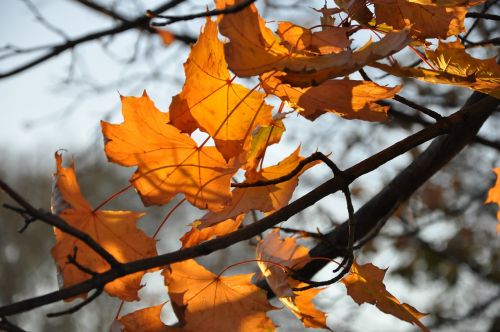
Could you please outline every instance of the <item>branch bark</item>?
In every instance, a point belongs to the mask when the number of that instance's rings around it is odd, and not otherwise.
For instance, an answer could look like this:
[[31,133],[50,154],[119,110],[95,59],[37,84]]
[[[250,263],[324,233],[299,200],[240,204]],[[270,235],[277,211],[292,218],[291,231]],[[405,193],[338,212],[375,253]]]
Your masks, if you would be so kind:
[[[452,159],[465,147],[472,142],[483,123],[499,105],[500,100],[474,92],[464,106],[462,111],[472,108],[473,112],[467,112],[461,122],[455,126],[451,132],[437,139],[407,167],[402,171],[382,190],[355,213],[354,218],[356,241],[361,241],[373,232],[377,232],[394,211],[404,202],[424,183]],[[332,258],[343,256],[347,250],[348,228],[348,222],[344,223],[325,235],[329,241],[322,242],[309,251],[312,257],[318,256]],[[323,260],[314,260],[296,273],[301,277],[310,279],[328,263]]]

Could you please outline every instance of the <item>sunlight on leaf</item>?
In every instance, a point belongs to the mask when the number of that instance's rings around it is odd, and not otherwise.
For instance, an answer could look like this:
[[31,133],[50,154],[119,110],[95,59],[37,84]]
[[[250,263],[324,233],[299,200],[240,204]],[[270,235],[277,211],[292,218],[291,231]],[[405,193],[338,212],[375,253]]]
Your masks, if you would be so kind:
[[194,140],[173,126],[168,124],[169,120],[168,114],[160,112],[146,94],[141,97],[122,97],[122,111],[125,121],[119,125],[102,122],[102,130],[106,139],[105,152],[111,161],[124,166],[139,166],[130,180],[139,193],[145,205],[162,205],[168,203],[176,194],[183,193],[188,201],[201,209],[220,210],[231,200],[230,183],[231,177],[239,167],[238,162],[234,159],[227,163],[215,147],[199,147]]
[[269,304],[264,291],[251,283],[253,274],[220,277],[210,272],[193,260],[189,260],[173,264],[163,272],[169,293],[178,306],[186,306],[182,317],[186,324],[182,328],[186,331],[274,331],[276,325],[266,316],[266,312],[275,308]]
[[[62,218],[73,227],[86,233],[116,258],[120,262],[124,263],[148,257],[157,256],[156,241],[148,236],[136,226],[137,220],[145,214],[129,211],[98,211],[94,212],[86,200],[81,195],[80,188],[76,178],[73,162],[69,167],[62,167],[62,155],[55,153],[57,171],[54,176],[55,182],[52,198],[52,211]],[[74,247],[78,247],[76,260],[79,264],[95,272],[104,272],[110,268],[106,261],[85,244],[73,237],[55,228],[56,243],[52,250],[52,255],[58,266],[58,271],[62,274],[63,282],[62,287],[67,287],[89,279],[90,275],[82,271],[73,264],[68,264],[68,255],[72,255]],[[109,295],[118,297],[123,300],[129,301],[140,300],[137,293],[141,287],[141,278],[145,272],[139,272],[118,279],[107,284],[104,289]]]

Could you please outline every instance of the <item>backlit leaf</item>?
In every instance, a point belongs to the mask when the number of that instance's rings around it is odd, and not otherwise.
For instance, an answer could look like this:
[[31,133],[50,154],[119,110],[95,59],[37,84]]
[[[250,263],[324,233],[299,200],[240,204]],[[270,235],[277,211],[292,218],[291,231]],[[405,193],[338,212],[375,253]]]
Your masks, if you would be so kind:
[[400,89],[400,87],[393,88],[380,86],[375,83],[366,81],[358,81],[346,79],[340,80],[328,80],[316,86],[305,88],[293,87],[288,84],[283,83],[275,77],[281,73],[273,74],[267,73],[260,76],[262,85],[266,92],[276,95],[283,101],[287,102],[303,116],[311,120],[315,120],[319,116],[327,112],[333,113],[347,119],[360,119],[370,121],[384,121],[387,117],[388,106],[382,106],[374,102],[381,99],[392,98]]
[[168,203],[176,194],[183,193],[188,201],[200,208],[214,210],[221,210],[231,199],[230,186],[230,179],[238,168],[237,162],[233,160],[227,163],[215,147],[200,147],[186,134],[181,133],[177,128],[169,124],[169,118],[168,114],[160,112],[146,94],[141,97],[122,97],[122,111],[125,121],[119,125],[102,122],[102,128],[106,141],[105,150],[109,160],[124,166],[139,166],[130,180],[139,193],[145,205],[160,205]]
[[183,331],[204,331],[208,332],[233,331],[274,331],[275,327],[272,321],[266,316],[266,312],[275,308],[269,304],[264,291],[251,283],[252,274],[229,276],[217,276],[192,260],[189,260],[173,264],[163,272],[169,293],[178,306],[186,306],[183,316],[185,323]]
[[180,239],[184,248],[190,247],[211,239],[222,236],[226,235],[238,229],[246,215],[242,214],[233,219],[228,219],[224,221],[218,223],[210,227],[199,229],[197,224],[200,222],[195,222],[190,231],[184,234],[182,238]]
[[[271,30],[266,27],[263,19],[259,15],[256,8],[253,4],[238,13],[224,16],[219,25],[221,33],[229,38],[230,42],[225,45],[225,54],[230,69],[239,76],[244,77],[257,75],[275,70],[288,72],[285,81],[294,85],[309,85],[313,83],[318,84],[329,78],[347,75],[361,68],[368,63],[388,56],[404,48],[411,41],[406,30],[390,33],[379,42],[368,45],[361,51],[352,53],[349,49],[335,54],[317,55],[306,55],[301,52],[291,52],[288,48],[281,44],[279,39]],[[218,9],[241,2],[243,0],[217,0]]]
[[412,36],[422,40],[428,38],[437,38],[446,39],[447,37],[457,35],[464,31],[464,23],[465,15],[467,11],[466,7],[442,7],[431,5],[424,5],[404,0],[378,0],[374,2],[375,4],[375,11],[377,24],[385,23],[394,29],[399,30],[410,27]]
[[[200,227],[204,228],[222,221],[253,210],[258,210],[264,212],[268,212],[277,210],[287,205],[298,183],[300,174],[316,164],[311,162],[308,166],[304,167],[300,173],[289,180],[278,184],[265,186],[242,188],[237,188],[233,190],[233,198],[230,204],[225,207],[222,211],[208,213],[200,219],[201,223]],[[250,183],[262,180],[272,180],[288,174],[295,169],[303,158],[299,156],[299,147],[291,155],[280,162],[279,164],[265,168],[260,171],[247,171],[246,177],[246,181]]]
[[186,80],[182,92],[175,97],[170,109],[172,123],[182,131],[190,132],[195,128],[201,128],[214,138],[217,148],[227,160],[240,154],[243,149],[244,141],[251,136],[252,131],[259,125],[267,125],[272,121],[271,114],[272,107],[264,103],[264,94],[256,91],[252,91],[239,84],[233,83],[225,60],[223,44],[218,40],[217,24],[208,18],[206,25],[197,42],[192,49],[189,57],[184,66],[186,75]]
[[[93,211],[89,204],[81,194],[79,185],[76,179],[73,162],[69,167],[63,167],[61,155],[55,154],[57,170],[54,176],[55,182],[52,198],[52,211],[73,227],[89,235],[120,262],[124,263],[148,257],[156,256],[156,241],[148,236],[136,226],[137,221],[144,213],[128,211]],[[73,264],[68,264],[68,255],[72,255],[76,246],[77,250],[76,262],[94,272],[104,272],[110,268],[108,263],[88,246],[75,238],[55,228],[56,243],[52,250],[52,255],[56,263],[63,282],[61,287],[67,287],[89,279],[90,275],[82,271]],[[137,293],[142,286],[141,281],[144,272],[139,272],[118,279],[107,284],[104,289],[109,294],[127,301],[140,300]]]
[[347,287],[347,294],[352,297],[355,302],[360,305],[364,303],[369,303],[374,305],[380,310],[419,327],[423,331],[430,331],[419,321],[425,315],[406,303],[402,303],[386,290],[383,280],[385,276],[386,270],[380,269],[372,264],[358,265],[355,261],[351,268],[351,273],[340,281]]
[[449,84],[464,87],[500,98],[500,67],[494,58],[483,60],[474,58],[465,52],[465,47],[458,41],[447,43],[440,42],[438,47],[435,51],[427,50],[426,55],[436,69],[432,69],[391,66],[385,64],[375,63],[370,66],[378,68],[396,76],[405,77],[413,77],[430,83],[441,84]]
[[305,284],[289,278],[289,272],[302,267],[311,260],[308,253],[308,249],[302,246],[297,245],[295,239],[289,238],[282,240],[279,235],[279,231],[277,229],[267,235],[258,244],[256,250],[256,256],[260,270],[266,279],[267,283],[282,303],[297,317],[301,320],[305,327],[320,328],[327,328],[326,323],[326,315],[315,307],[312,300],[323,289],[311,289],[303,291],[293,291],[292,288],[299,288],[305,286]]

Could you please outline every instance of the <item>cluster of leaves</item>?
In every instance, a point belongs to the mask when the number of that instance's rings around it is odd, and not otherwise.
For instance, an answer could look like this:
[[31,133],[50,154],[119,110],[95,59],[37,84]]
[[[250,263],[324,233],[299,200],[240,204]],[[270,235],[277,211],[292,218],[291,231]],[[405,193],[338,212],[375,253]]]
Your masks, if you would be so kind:
[[[352,80],[349,75],[369,65],[400,77],[412,77],[431,83],[458,85],[500,98],[500,69],[494,59],[480,60],[468,55],[459,40],[448,42],[441,41],[463,32],[467,8],[483,1],[374,0],[374,14],[366,1],[337,1],[337,8],[318,8],[321,24],[314,30],[288,22],[279,22],[276,34],[268,28],[253,4],[236,13],[219,16],[215,21],[208,19],[184,66],[186,78],[182,91],[174,97],[168,113],[158,110],[146,93],[139,97],[122,97],[123,124],[102,123],[106,155],[110,161],[126,167],[138,167],[130,180],[145,205],[165,205],[180,193],[194,207],[208,210],[181,239],[182,248],[192,247],[215,237],[224,236],[238,229],[249,211],[271,213],[287,206],[302,173],[319,162],[300,157],[300,147],[275,166],[262,167],[267,146],[280,143],[286,120],[295,112],[284,112],[285,104],[302,116],[312,121],[324,114],[332,113],[347,119],[382,121],[387,118],[388,107],[376,102],[382,99],[393,98],[402,86],[385,87],[368,80]],[[163,267],[163,275],[180,327],[166,327],[160,320],[161,305],[140,310],[120,318],[117,323],[126,331],[164,331],[171,330],[248,331],[275,330],[275,325],[266,315],[267,311],[277,309],[268,302],[264,292],[252,283],[253,274],[226,276],[212,273],[192,259]],[[100,206],[94,208],[82,197],[73,166],[63,167],[61,155],[56,154],[56,169],[52,211],[73,227],[86,233],[119,262],[125,263],[158,255],[154,239],[136,227],[136,222],[144,214],[131,211],[103,211]],[[293,238],[281,239],[279,230],[274,230],[263,237],[257,246],[255,262],[275,295],[307,327],[327,328],[326,315],[315,307],[311,300],[323,289],[312,288],[304,281],[295,279],[293,272],[311,261],[307,248],[298,245]],[[361,265],[351,261],[349,274],[341,280],[350,296],[359,304],[371,303],[382,311],[427,330],[420,320],[424,315],[409,305],[400,302],[386,290],[383,281],[385,271],[369,263]],[[65,287],[77,284],[111,268],[110,261],[77,239],[56,229],[56,244],[52,252]],[[106,284],[103,291],[124,301],[137,301],[142,277],[148,270],[131,274]],[[391,55],[407,47],[425,49],[425,55],[419,53],[427,67],[401,67]],[[381,39],[352,50],[350,37],[361,29],[368,30]],[[250,88],[234,82],[237,76],[243,78],[257,76],[260,81]],[[488,201],[500,203],[500,181],[491,189]],[[224,9],[244,2],[236,0],[216,0],[217,9]],[[200,145],[191,137],[196,130],[206,133],[206,138]],[[283,102],[276,109],[268,103],[268,95],[277,97]],[[239,171],[245,171],[244,183],[231,183]],[[348,17],[339,24],[334,23],[334,15],[345,12]],[[219,33],[230,39],[226,44],[220,40]],[[429,40],[438,38],[439,42],[435,49]],[[388,63],[376,62],[389,57]]]

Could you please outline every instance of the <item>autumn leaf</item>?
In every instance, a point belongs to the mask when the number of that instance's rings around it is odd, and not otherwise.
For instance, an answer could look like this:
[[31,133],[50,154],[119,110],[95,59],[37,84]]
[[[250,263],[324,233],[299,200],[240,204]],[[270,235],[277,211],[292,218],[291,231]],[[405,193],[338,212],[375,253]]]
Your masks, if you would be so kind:
[[373,14],[367,6],[368,2],[363,0],[333,0],[338,6],[341,9],[349,15],[349,17],[363,24],[368,25],[371,20],[372,20]]
[[386,34],[380,41],[373,43],[371,40],[355,52],[345,51],[337,54],[325,55],[317,58],[325,59],[325,63],[319,63],[313,70],[293,71],[287,70],[285,75],[280,76],[280,80],[293,86],[304,87],[308,87],[318,85],[327,80],[333,78],[346,76],[360,69],[369,64],[398,52],[409,44],[411,40],[409,34],[409,30],[402,30],[398,31],[392,31]]
[[[303,168],[301,172],[288,181],[272,185],[255,187],[241,188],[237,188],[233,190],[233,198],[230,204],[226,206],[223,210],[215,212],[209,212],[200,219],[200,228],[205,228],[224,220],[232,218],[240,214],[249,212],[251,209],[266,212],[275,211],[287,205],[298,183],[300,174],[317,163],[311,163]],[[288,174],[293,171],[304,158],[299,156],[300,146],[289,156],[276,165],[265,168],[260,171],[247,171],[246,176],[246,182],[251,183],[258,181],[272,180]]]
[[114,324],[117,328],[109,330],[112,332],[135,332],[139,331],[144,332],[168,332],[181,331],[181,329],[171,327],[167,326],[161,321],[160,316],[164,303],[159,305],[153,306],[138,310],[128,314],[118,319]]
[[421,40],[428,38],[437,38],[446,39],[447,37],[457,35],[464,31],[464,23],[465,15],[467,11],[466,7],[442,7],[431,5],[424,5],[403,0],[377,0],[375,3],[375,11],[377,24],[385,23],[394,29],[399,30],[410,27],[412,36]]
[[277,228],[264,237],[258,244],[256,248],[256,256],[258,265],[263,275],[276,296],[281,297],[292,297],[295,295],[288,282],[288,277],[290,270],[298,269],[310,261],[307,248],[302,246],[298,246],[294,238],[286,238],[282,241]]
[[[156,246],[156,241],[148,236],[136,226],[137,221],[144,213],[128,211],[94,211],[82,195],[76,177],[73,163],[68,167],[63,167],[61,154],[55,154],[57,170],[55,176],[55,184],[52,197],[52,211],[73,227],[87,234],[97,242],[120,262],[124,263],[157,255]],[[61,287],[67,287],[81,282],[90,278],[89,274],[85,273],[73,264],[68,264],[68,255],[72,255],[76,246],[77,250],[76,261],[86,268],[97,273],[104,272],[110,268],[108,263],[88,246],[75,238],[55,228],[56,243],[51,252],[63,281]],[[137,293],[141,287],[141,278],[145,272],[139,272],[118,279],[107,284],[104,289],[109,295],[118,297],[123,300],[129,301],[140,300]]]
[[366,81],[359,81],[346,79],[340,80],[328,80],[319,85],[306,88],[293,87],[288,84],[281,83],[281,81],[276,77],[282,75],[279,73],[267,73],[260,76],[261,84],[265,91],[278,97],[283,101],[287,102],[303,116],[312,121],[321,115],[328,112],[333,113],[347,119],[360,119],[370,121],[384,121],[387,117],[388,106],[382,106],[376,103],[377,100],[391,98],[400,90],[399,85],[393,88],[380,86],[375,83]]
[[130,180],[139,193],[145,205],[162,205],[168,203],[177,193],[183,193],[188,201],[201,209],[220,210],[231,200],[230,183],[231,177],[240,166],[235,159],[227,163],[215,147],[200,147],[186,134],[181,133],[177,128],[169,124],[169,118],[168,114],[160,112],[146,94],[141,97],[122,97],[122,111],[124,118],[124,122],[118,125],[101,122],[103,133],[106,139],[105,152],[111,161],[124,166],[139,166]]
[[391,66],[374,62],[371,66],[378,68],[396,76],[405,77],[413,77],[430,83],[439,84],[447,84],[464,87],[500,98],[500,67],[496,62],[495,58],[483,60],[474,58],[465,52],[465,47],[458,41],[448,43],[440,42],[438,47],[435,51],[427,50],[426,55],[436,69],[426,69],[421,67],[415,68],[407,67]]
[[496,168],[492,170],[496,173],[497,179],[495,185],[489,189],[487,198],[485,202],[486,203],[496,203],[499,207],[499,209],[497,215],[498,222],[496,229],[496,234],[498,235],[500,231],[500,168]]
[[386,290],[383,280],[385,276],[386,270],[382,270],[370,263],[361,265],[354,262],[351,268],[351,273],[340,281],[346,286],[348,295],[352,297],[357,304],[368,303],[375,305],[380,310],[419,327],[423,331],[430,331],[418,320],[425,316],[425,315],[406,303],[402,303]]
[[[229,38],[230,42],[225,45],[225,55],[230,68],[237,76],[244,77],[257,75],[275,70],[284,71],[289,74],[284,78],[287,83],[300,86],[318,84],[329,78],[344,76],[361,68],[368,63],[388,56],[404,48],[411,41],[406,30],[390,33],[379,42],[365,46],[362,52],[352,52],[348,50],[333,54],[319,55],[305,55],[301,52],[291,52],[288,48],[281,44],[279,39],[271,30],[266,27],[263,19],[259,15],[256,8],[253,4],[243,10],[231,15],[225,15],[219,23],[220,32]],[[240,2],[243,0],[216,0],[217,8],[223,8]]]
[[264,103],[265,94],[251,90],[239,84],[234,83],[228,70],[225,58],[223,45],[218,39],[217,23],[207,19],[204,30],[200,35],[198,41],[191,50],[188,60],[184,65],[186,78],[182,92],[174,98],[170,107],[171,121],[175,126],[185,132],[190,132],[197,128],[201,128],[214,138],[216,146],[226,160],[237,156],[243,151],[244,141],[251,136],[252,131],[259,125],[265,125],[270,124],[272,107]]
[[182,321],[185,321],[184,331],[204,331],[208,332],[231,331],[275,331],[275,324],[266,316],[266,312],[275,308],[269,304],[264,291],[251,283],[253,274],[238,275],[221,277],[210,272],[193,260],[189,260],[173,264],[163,272],[169,294],[178,306],[186,306]]
[[218,223],[210,227],[199,229],[198,226],[199,222],[195,222],[190,231],[184,234],[181,239],[183,249],[184,248],[188,248],[208,240],[218,237],[226,235],[238,229],[238,228],[244,220],[245,214],[242,214],[233,219],[228,219],[224,221]]
[[291,51],[305,51],[314,52],[320,54],[339,53],[349,46],[351,42],[347,34],[351,28],[343,27],[332,27],[329,29],[313,32],[309,29],[296,25],[290,22],[279,22],[277,33],[283,41],[281,42]]
[[306,285],[288,277],[291,270],[299,269],[311,260],[308,253],[308,249],[302,246],[298,246],[294,238],[286,238],[282,240],[279,235],[279,230],[275,229],[264,237],[258,244],[256,250],[256,256],[259,267],[269,286],[274,293],[287,308],[291,310],[294,315],[299,318],[305,327],[326,328],[326,315],[315,307],[311,300],[323,289],[311,289],[303,291],[293,291],[292,288],[299,288]]
[[286,129],[281,119],[273,119],[272,123],[267,126],[263,126],[258,128],[252,137],[251,146],[246,156],[246,162],[243,166],[244,169],[249,170],[256,170],[258,164],[264,156],[266,149],[271,145],[278,143]]

